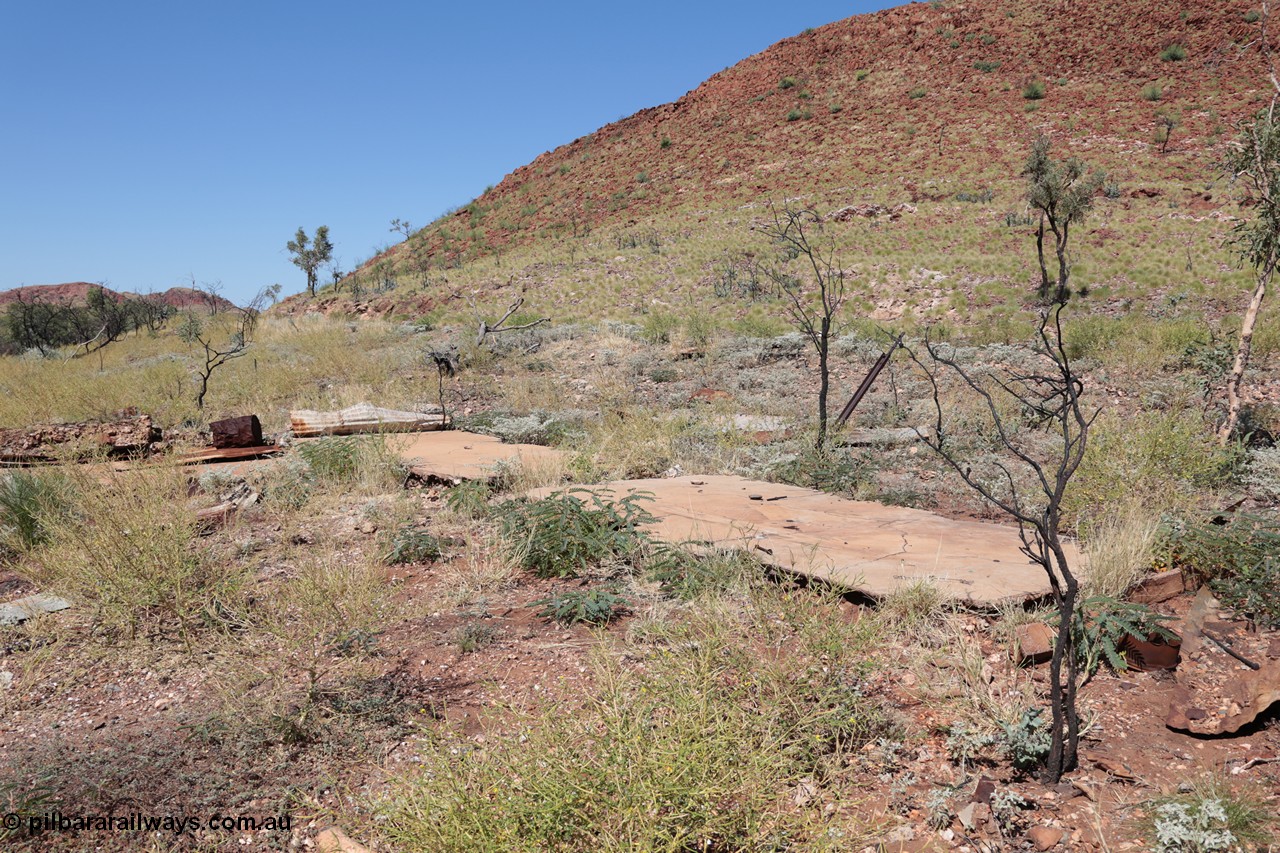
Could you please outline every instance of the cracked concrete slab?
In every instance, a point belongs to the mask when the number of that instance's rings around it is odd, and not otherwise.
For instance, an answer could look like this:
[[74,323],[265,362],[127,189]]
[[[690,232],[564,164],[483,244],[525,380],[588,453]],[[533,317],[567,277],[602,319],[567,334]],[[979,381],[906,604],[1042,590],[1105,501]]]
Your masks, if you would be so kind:
[[[771,566],[836,583],[878,598],[918,579],[930,579],[950,597],[981,606],[1025,600],[1051,592],[1045,572],[1020,552],[1017,527],[983,522],[949,519],[921,510],[846,499],[807,489],[728,476],[708,475],[612,482],[591,489],[608,489],[618,498],[634,491],[651,493],[655,500],[646,506],[659,520],[651,532],[663,541],[721,548],[746,548]],[[1068,548],[1068,559],[1077,567],[1081,559],[1074,548]],[[554,490],[542,489],[530,494],[541,497]]]

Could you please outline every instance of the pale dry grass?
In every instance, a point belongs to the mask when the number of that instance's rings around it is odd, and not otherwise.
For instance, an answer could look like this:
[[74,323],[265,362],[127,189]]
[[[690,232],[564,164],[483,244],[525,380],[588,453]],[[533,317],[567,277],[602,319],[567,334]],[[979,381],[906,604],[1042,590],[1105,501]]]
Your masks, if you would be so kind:
[[119,472],[101,464],[67,468],[70,508],[47,516],[48,544],[29,555],[19,568],[40,586],[66,595],[93,611],[96,626],[121,639],[175,632],[189,644],[192,634],[218,622],[218,611],[236,598],[245,576],[244,566],[213,558],[195,539],[195,510],[188,504],[186,475],[182,470],[163,465],[139,466]]
[[439,583],[434,599],[443,607],[452,609],[479,602],[488,596],[509,588],[514,584],[520,568],[517,560],[493,532],[486,532],[469,538],[463,553],[438,568]]
[[1129,502],[1117,507],[1110,513],[1097,519],[1082,542],[1085,561],[1084,584],[1088,594],[1120,598],[1153,567],[1154,552],[1159,536],[1160,518],[1158,514],[1153,514],[1148,506],[1135,502]]

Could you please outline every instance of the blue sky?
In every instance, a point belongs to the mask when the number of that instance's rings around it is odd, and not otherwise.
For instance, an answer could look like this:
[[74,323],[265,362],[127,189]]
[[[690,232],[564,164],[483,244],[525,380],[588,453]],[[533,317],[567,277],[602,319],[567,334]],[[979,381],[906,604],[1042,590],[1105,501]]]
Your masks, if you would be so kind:
[[533,3],[289,2],[222,0],[216,3],[44,0],[0,5],[0,170],[0,288],[78,280],[103,281],[118,289],[144,291],[188,283],[220,282],[226,295],[242,301],[265,285],[280,282],[286,294],[303,290],[303,274],[290,264],[284,245],[297,228],[328,224],[344,269],[399,238],[388,230],[395,216],[420,227],[538,155],[641,108],[674,100],[714,73],[803,29],[894,4],[883,0],[796,3],[651,0],[643,5],[578,2]]

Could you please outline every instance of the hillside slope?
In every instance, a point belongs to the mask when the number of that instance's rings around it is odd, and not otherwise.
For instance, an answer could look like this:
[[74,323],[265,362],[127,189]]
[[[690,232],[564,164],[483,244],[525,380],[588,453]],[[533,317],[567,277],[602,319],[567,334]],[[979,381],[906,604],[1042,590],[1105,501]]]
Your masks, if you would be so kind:
[[[1078,155],[1107,170],[1113,180],[1084,240],[1100,250],[1077,270],[1114,300],[1163,298],[1182,291],[1228,302],[1244,280],[1221,243],[1236,202],[1213,166],[1236,121],[1254,111],[1267,91],[1257,23],[1246,0],[1108,0],[1014,4],[993,0],[943,1],[857,16],[788,38],[714,76],[674,103],[647,109],[538,157],[468,204],[366,263],[320,303],[340,310],[446,314],[504,302],[510,292],[535,290],[565,315],[624,315],[700,298],[736,254],[754,249],[751,220],[761,202],[790,200],[828,210],[855,204],[912,204],[901,222],[857,221],[835,240],[874,288],[867,310],[884,318],[1002,304],[1023,289],[1029,270],[1020,171],[1032,138],[1044,132],[1054,139],[1056,153]],[[919,269],[950,281],[930,294],[911,293]],[[1178,122],[1165,152],[1156,139],[1161,114]]]

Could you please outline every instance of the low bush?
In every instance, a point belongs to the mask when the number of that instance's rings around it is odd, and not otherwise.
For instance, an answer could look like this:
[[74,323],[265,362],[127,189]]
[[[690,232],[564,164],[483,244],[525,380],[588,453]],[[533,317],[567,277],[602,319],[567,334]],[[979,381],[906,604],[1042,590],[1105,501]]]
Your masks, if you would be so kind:
[[1154,842],[1152,849],[1158,853],[1205,853],[1251,849],[1264,849],[1264,845],[1275,840],[1274,831],[1276,820],[1274,811],[1261,794],[1245,789],[1234,789],[1224,779],[1215,776],[1203,778],[1192,784],[1189,791],[1156,800],[1150,804],[1148,826]]
[[390,565],[396,565],[431,562],[438,560],[444,555],[439,538],[428,532],[409,525],[395,531],[391,537],[384,561]]
[[0,558],[27,552],[43,544],[49,536],[49,528],[66,509],[68,498],[66,480],[56,474],[41,474],[19,470],[0,475]]
[[1144,100],[1151,101],[1158,101],[1162,99],[1163,91],[1162,87],[1155,83],[1149,83],[1144,85],[1141,91],[1141,96]]
[[235,608],[234,598],[247,570],[239,562],[214,559],[195,538],[195,514],[187,510],[187,479],[175,470],[151,468],[107,475],[83,470],[75,472],[67,511],[48,531],[48,542],[26,562],[35,582],[84,602],[92,612],[98,628],[108,635],[124,638],[175,633],[189,641],[192,633],[224,624],[224,615]]
[[802,780],[837,772],[858,748],[892,732],[880,702],[868,695],[853,663],[869,652],[871,635],[823,614],[843,632],[830,657],[819,660],[802,655],[760,655],[746,635],[712,614],[670,630],[662,649],[639,668],[629,667],[619,655],[597,653],[592,674],[596,689],[506,727],[480,747],[462,735],[441,735],[424,749],[419,767],[398,782],[378,809],[391,844],[399,848],[441,851],[642,850],[857,849],[864,845],[861,827],[848,818],[821,819],[823,797],[806,805],[793,801],[790,791]]
[[632,493],[616,501],[586,489],[574,489],[567,492],[556,492],[545,498],[533,501],[509,500],[494,508],[504,539],[519,565],[541,577],[572,577],[608,559],[627,561],[636,558],[649,539],[640,528],[657,520],[640,503],[652,500],[652,496],[644,493]]
[[1080,667],[1086,675],[1092,675],[1104,661],[1116,672],[1126,671],[1130,666],[1124,650],[1126,638],[1173,640],[1177,637],[1162,624],[1170,618],[1157,613],[1145,605],[1102,596],[1092,596],[1079,603],[1073,623],[1074,644],[1079,658]]
[[608,624],[628,612],[630,607],[629,601],[611,589],[596,587],[586,590],[568,590],[554,593],[546,598],[535,601],[533,605],[541,608],[538,613],[540,617],[558,622],[564,625],[571,625],[580,623],[599,626]]
[[1187,52],[1185,48],[1181,44],[1173,43],[1160,52],[1160,58],[1163,61],[1178,62],[1186,58]]
[[1022,91],[1023,98],[1027,100],[1039,100],[1044,98],[1046,93],[1046,86],[1042,81],[1036,80],[1032,80],[1025,85]]

